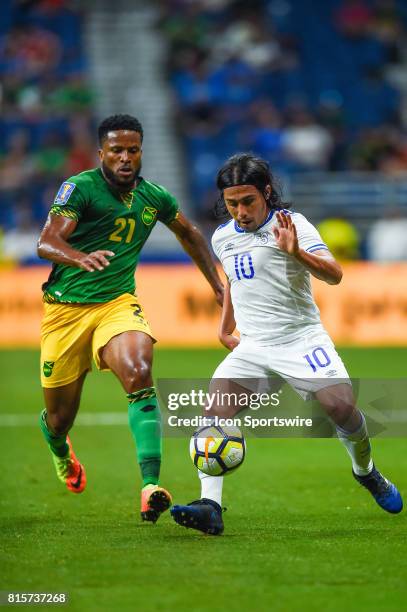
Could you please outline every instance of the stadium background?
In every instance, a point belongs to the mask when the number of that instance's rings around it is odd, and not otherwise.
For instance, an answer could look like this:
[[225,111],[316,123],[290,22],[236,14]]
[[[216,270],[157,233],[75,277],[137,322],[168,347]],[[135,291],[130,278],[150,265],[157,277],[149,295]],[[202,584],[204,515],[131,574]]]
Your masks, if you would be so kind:
[[[72,609],[204,609],[203,597],[216,611],[237,598],[243,607],[257,600],[259,609],[294,610],[301,606],[330,609],[380,607],[398,611],[405,596],[405,517],[384,517],[352,482],[345,454],[331,440],[251,440],[246,466],[226,486],[226,536],[215,541],[177,529],[167,516],[153,531],[138,525],[134,454],[125,422],[126,403],[114,377],[93,373],[88,379],[74,440],[88,470],[91,484],[85,496],[73,500],[59,488],[35,424],[42,402],[38,379],[38,346],[41,305],[40,285],[50,268],[36,257],[35,244],[50,204],[62,180],[96,164],[96,123],[109,113],[128,112],[137,116],[145,127],[143,176],[166,186],[209,237],[218,222],[210,212],[215,201],[214,177],[224,158],[238,150],[251,150],[267,158],[279,178],[285,199],[316,223],[332,250],[345,265],[345,278],[339,287],[314,286],[324,322],[337,343],[353,377],[405,377],[407,334],[407,4],[401,0],[214,0],[127,1],[3,0],[0,7],[1,116],[0,121],[0,338],[1,396],[0,435],[3,458],[0,510],[3,540],[1,589],[69,591]],[[144,252],[137,276],[140,297],[159,341],[154,364],[156,377],[208,377],[225,353],[217,347],[216,332],[219,311],[207,287],[166,228],[156,228]],[[178,501],[188,501],[199,492],[185,441],[167,440],[163,477]],[[405,489],[405,440],[375,440],[379,466]]]

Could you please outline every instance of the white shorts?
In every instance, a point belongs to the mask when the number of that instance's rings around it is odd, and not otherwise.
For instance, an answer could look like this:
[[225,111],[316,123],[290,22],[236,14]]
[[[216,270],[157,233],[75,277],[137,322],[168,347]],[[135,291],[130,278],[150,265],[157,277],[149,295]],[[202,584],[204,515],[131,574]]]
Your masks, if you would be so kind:
[[[332,341],[327,333],[319,331],[315,334],[308,334],[290,343],[284,344],[264,346],[259,344],[255,341],[245,338],[219,365],[213,375],[213,379],[226,379],[240,382],[241,386],[258,391],[263,390],[268,378],[275,374],[286,380],[297,393],[305,400],[311,400],[315,392],[321,389],[341,383],[351,384],[348,373]],[[240,379],[251,379],[245,384]],[[257,388],[252,387],[257,381]]]

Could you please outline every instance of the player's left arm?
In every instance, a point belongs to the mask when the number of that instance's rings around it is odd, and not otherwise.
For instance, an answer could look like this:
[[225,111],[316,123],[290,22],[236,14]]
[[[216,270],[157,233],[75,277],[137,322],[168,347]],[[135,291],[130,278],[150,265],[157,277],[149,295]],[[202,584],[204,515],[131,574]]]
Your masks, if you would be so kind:
[[339,264],[328,250],[316,250],[311,253],[301,248],[300,249],[296,227],[289,214],[285,214],[277,211],[276,216],[279,225],[272,228],[278,247],[292,256],[308,270],[313,276],[330,284],[335,285],[340,283],[343,274],[341,266]]
[[226,284],[221,319],[218,334],[219,339],[222,344],[231,351],[239,345],[240,339],[232,333],[236,330],[236,324],[234,316],[234,311],[231,296],[230,285],[228,281]]
[[213,289],[217,301],[220,306],[223,302],[224,288],[211,255],[207,244],[199,229],[188,220],[183,213],[178,212],[176,218],[167,225],[176,236],[183,248],[193,260],[204,275]]

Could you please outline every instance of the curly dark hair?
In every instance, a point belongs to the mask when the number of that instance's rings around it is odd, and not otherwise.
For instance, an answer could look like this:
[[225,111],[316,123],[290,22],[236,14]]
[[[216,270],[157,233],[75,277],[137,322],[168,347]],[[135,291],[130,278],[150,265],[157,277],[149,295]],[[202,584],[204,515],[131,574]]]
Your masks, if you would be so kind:
[[[240,185],[253,185],[263,194],[268,206],[272,209],[277,209],[288,208],[290,204],[282,201],[281,187],[278,180],[272,173],[269,165],[267,161],[250,153],[238,153],[228,159],[218,172],[216,182],[220,194],[214,208],[214,213],[217,219],[229,215],[224,199],[223,192],[224,188]],[[268,197],[265,191],[267,185],[271,185],[271,193]]]
[[100,146],[107,136],[108,132],[112,131],[123,130],[134,131],[139,133],[142,141],[143,139],[143,129],[139,120],[132,116],[127,114],[116,114],[118,115],[113,115],[106,118],[101,122],[98,128],[98,135]]

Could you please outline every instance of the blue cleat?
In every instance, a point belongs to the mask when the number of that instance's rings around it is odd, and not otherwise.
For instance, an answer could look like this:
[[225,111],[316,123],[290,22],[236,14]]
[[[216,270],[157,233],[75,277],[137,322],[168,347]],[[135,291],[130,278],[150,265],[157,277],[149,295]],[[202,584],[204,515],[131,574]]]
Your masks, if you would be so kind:
[[401,512],[403,505],[402,497],[396,486],[385,478],[374,466],[372,470],[367,476],[359,476],[352,471],[354,478],[363,486],[368,489],[379,506],[388,512],[395,514]]
[[211,535],[218,535],[222,534],[224,527],[222,516],[222,509],[220,505],[212,500],[203,498],[186,505],[176,505],[171,508],[170,512],[176,523],[187,528],[195,529]]

